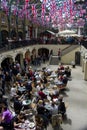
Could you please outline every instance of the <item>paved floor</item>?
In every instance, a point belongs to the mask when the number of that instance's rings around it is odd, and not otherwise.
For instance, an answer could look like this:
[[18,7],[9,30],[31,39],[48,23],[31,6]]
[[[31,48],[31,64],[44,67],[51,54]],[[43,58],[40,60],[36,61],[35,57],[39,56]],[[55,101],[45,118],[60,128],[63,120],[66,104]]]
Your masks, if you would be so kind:
[[[65,97],[64,98],[65,102],[68,104],[67,113],[67,120],[63,122],[61,126],[62,128],[62,130],[87,130],[87,81],[84,81],[84,77],[83,79],[84,73],[82,73],[82,68],[80,66],[76,66],[76,68],[71,68],[72,70],[72,80],[68,82],[68,86],[67,84],[68,89],[63,93]],[[45,66],[43,63],[42,67],[47,66],[47,67],[53,69],[51,70],[55,70],[58,66],[54,65],[50,65],[46,64]],[[52,128],[53,127],[49,126],[48,130],[52,130]],[[58,128],[57,130],[59,130]]]
[[[83,130],[87,130],[87,81],[85,81],[83,77],[84,75],[83,71],[82,73],[82,68],[80,66],[76,66],[76,68],[71,68],[72,76],[72,80],[68,82],[67,88],[65,92],[64,90],[63,96],[64,94],[64,99],[67,105],[68,105],[67,110],[67,119],[61,124],[61,128],[63,128],[60,130]],[[44,67],[47,67],[53,70],[56,70],[58,67],[58,65],[50,65],[47,63],[48,64],[43,64],[42,63],[41,68]],[[54,129],[51,126],[50,124],[48,128],[46,129],[48,130],[52,130]],[[35,68],[39,68],[41,67],[35,67],[34,65],[34,70]],[[53,130],[58,130],[59,130],[58,128],[56,129]]]

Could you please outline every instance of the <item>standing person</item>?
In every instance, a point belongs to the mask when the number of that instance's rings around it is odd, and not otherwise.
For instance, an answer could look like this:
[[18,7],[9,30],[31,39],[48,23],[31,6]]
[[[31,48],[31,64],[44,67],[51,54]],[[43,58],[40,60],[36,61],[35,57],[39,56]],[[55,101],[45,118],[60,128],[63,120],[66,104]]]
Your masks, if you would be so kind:
[[2,80],[2,92],[4,96],[5,93],[5,75],[3,71]]
[[46,55],[47,54],[43,53],[43,63],[47,62],[46,61]]
[[50,51],[50,56],[54,55],[53,54],[53,50]]
[[6,86],[9,91],[11,87],[11,80],[12,80],[10,75],[7,71],[5,74],[5,86]]
[[61,49],[59,47],[58,54],[58,58],[60,62],[61,59]]

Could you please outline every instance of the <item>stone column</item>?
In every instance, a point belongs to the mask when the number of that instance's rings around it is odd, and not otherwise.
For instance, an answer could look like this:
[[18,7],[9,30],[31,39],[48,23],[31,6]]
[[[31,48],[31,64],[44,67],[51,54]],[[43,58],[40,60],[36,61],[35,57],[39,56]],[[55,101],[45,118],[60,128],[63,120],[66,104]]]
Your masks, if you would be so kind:
[[82,62],[82,72],[84,72],[84,63],[85,59],[83,59]]
[[87,80],[87,60],[85,60],[84,63],[84,80]]
[[80,37],[81,33],[81,27],[78,27],[78,34]]
[[26,28],[26,40],[30,39],[29,38],[29,35],[28,30],[29,32],[28,27],[27,25]]
[[23,55],[20,55],[20,64],[22,69],[24,69],[23,57]]
[[36,26],[35,31],[35,38],[37,38],[38,28]]

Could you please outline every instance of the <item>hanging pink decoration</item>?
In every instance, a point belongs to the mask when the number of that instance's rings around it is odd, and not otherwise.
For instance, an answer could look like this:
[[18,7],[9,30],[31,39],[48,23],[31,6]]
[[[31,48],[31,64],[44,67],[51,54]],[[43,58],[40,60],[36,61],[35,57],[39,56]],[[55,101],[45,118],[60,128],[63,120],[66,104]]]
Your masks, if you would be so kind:
[[17,14],[17,10],[16,7],[13,11],[13,15],[16,15]]
[[56,5],[55,1],[52,1],[51,6],[51,11],[54,13],[56,10]]
[[23,11],[19,12],[18,11],[18,15],[20,18],[24,18],[24,13],[21,12]]
[[71,0],[69,0],[69,4],[70,10],[70,18],[72,16],[73,12],[73,1]]
[[26,12],[26,18],[28,18],[29,13],[27,9]]
[[37,10],[35,10],[34,17],[35,20],[37,17]]
[[67,5],[66,0],[63,4],[63,9],[65,13],[67,9]]
[[59,11],[59,16],[62,17],[62,8],[60,8]]
[[49,22],[50,20],[49,16],[46,16],[46,21]]
[[28,1],[30,0],[25,0],[26,3],[30,2]]
[[43,4],[47,5],[46,4],[47,0],[43,0]]
[[34,15],[36,10],[35,5],[34,3],[31,8],[32,8],[32,14]]
[[6,8],[5,7],[6,15],[9,15],[9,10],[10,9]]
[[41,5],[42,13],[41,11],[42,15],[45,15],[45,4],[43,4]]

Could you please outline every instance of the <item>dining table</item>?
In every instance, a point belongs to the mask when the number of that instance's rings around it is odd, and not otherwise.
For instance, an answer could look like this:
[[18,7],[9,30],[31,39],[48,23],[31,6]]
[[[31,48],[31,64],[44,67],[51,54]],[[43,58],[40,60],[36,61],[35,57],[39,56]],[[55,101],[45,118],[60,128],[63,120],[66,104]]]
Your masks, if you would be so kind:
[[45,95],[49,96],[49,90],[48,89],[44,89],[43,92]]
[[47,110],[51,111],[52,109],[52,107],[50,103],[46,103],[48,104],[44,104],[46,105],[44,106]]
[[20,124],[18,127],[19,128],[13,128],[16,130],[36,130],[36,126],[35,122],[30,122],[29,120],[25,120],[25,122]]
[[31,100],[23,100],[22,104],[25,106],[30,105],[31,104]]
[[18,87],[18,91],[21,93],[24,93],[26,90],[26,88],[24,87]]

